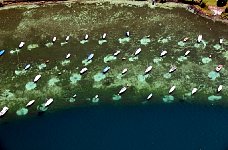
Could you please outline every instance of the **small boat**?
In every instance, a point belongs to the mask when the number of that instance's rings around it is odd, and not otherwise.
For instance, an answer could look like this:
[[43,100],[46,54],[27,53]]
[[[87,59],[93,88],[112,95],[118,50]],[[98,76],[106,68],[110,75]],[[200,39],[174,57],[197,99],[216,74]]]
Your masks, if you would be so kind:
[[5,52],[5,50],[0,50],[0,56],[2,56]]
[[193,88],[191,93],[192,95],[196,93],[198,89],[197,88]]
[[67,36],[65,40],[67,43],[69,40],[70,36]]
[[51,98],[47,100],[44,104],[45,107],[47,107],[53,102],[53,98]]
[[49,63],[50,61],[51,60],[46,60],[46,63]]
[[219,65],[215,68],[216,72],[219,72],[223,67],[223,65]]
[[130,32],[128,30],[125,35],[128,37],[130,36]]
[[141,52],[141,48],[139,48],[135,51],[134,56],[136,56]]
[[147,67],[144,73],[147,74],[152,70],[152,66],[148,66],[150,67]]
[[76,98],[77,95],[75,94],[71,97]]
[[4,116],[9,109],[8,107],[4,106],[2,110],[0,112],[0,117]]
[[186,37],[182,40],[185,42],[190,38]]
[[126,67],[124,70],[123,68],[122,75],[124,75],[128,70]]
[[169,71],[169,73],[173,73],[177,68],[176,66],[172,65]]
[[55,42],[57,38],[55,37],[53,37],[52,42],[54,43]]
[[219,85],[217,91],[218,93],[222,90],[223,86],[224,85]]
[[109,65],[108,67],[107,65],[103,70],[103,74],[107,73],[110,69]]
[[123,94],[127,89],[127,87],[123,87],[123,89],[122,87],[118,94],[119,95]]
[[20,49],[24,46],[25,42],[20,42],[19,46],[19,50]]
[[222,44],[224,39],[219,39],[219,44]]
[[59,72],[58,75],[61,75],[63,73]]
[[122,60],[126,60],[126,57],[122,57]]
[[100,96],[97,95],[96,94],[94,98],[96,99]]
[[66,59],[69,59],[71,55],[69,52],[66,56]]
[[84,74],[88,69],[85,67],[81,69],[80,74]]
[[116,56],[121,52],[118,50],[112,55]]
[[34,104],[35,100],[33,100],[29,101],[26,105],[26,107],[29,107]]
[[186,57],[190,52],[190,50],[187,50],[184,55]]
[[36,76],[33,81],[34,83],[38,81],[41,77],[40,73],[39,75]]
[[89,36],[87,33],[84,38],[84,40],[88,40]]
[[172,86],[169,91],[169,95],[170,94],[175,90],[176,86]]
[[32,65],[28,64],[24,67],[24,70],[28,70],[31,66]]
[[153,94],[151,93],[150,93],[147,98],[147,100],[150,100],[152,98]]
[[199,35],[197,41],[199,44],[202,40],[202,35]]
[[102,36],[102,39],[105,40],[107,35],[105,32]]
[[167,51],[165,50],[163,50],[160,55],[160,57],[162,57],[166,55],[167,53]]
[[87,60],[88,61],[92,60],[92,59],[94,56],[94,54],[92,53],[88,55]]

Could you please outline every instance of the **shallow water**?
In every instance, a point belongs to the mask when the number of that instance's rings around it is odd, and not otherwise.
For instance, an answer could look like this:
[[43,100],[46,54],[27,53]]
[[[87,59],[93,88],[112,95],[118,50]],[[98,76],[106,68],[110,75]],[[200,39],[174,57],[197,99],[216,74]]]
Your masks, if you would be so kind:
[[[214,22],[190,13],[182,8],[166,9],[159,8],[151,9],[146,6],[142,7],[130,6],[111,5],[106,3],[102,5],[90,4],[80,4],[76,3],[71,5],[70,7],[63,4],[42,6],[35,8],[17,8],[0,11],[1,22],[0,31],[0,47],[8,52],[0,58],[0,71],[1,75],[0,82],[1,86],[0,89],[0,106],[9,106],[11,116],[15,116],[15,111],[25,106],[29,100],[36,99],[35,105],[31,107],[28,114],[37,114],[37,106],[45,102],[46,98],[54,97],[54,102],[48,110],[55,110],[62,107],[69,107],[77,105],[83,105],[92,104],[92,99],[95,95],[99,94],[99,102],[94,105],[111,103],[116,104],[142,103],[151,92],[155,95],[152,102],[163,102],[162,99],[168,95],[168,90],[172,85],[176,85],[176,91],[172,94],[174,97],[174,101],[182,100],[194,103],[203,103],[227,105],[226,98],[228,94],[226,86],[226,67],[220,72],[220,76],[213,81],[207,76],[218,64],[222,64],[226,65],[227,54],[225,50],[228,48],[228,36],[227,25],[218,22]],[[84,75],[80,76],[79,72],[84,66],[83,62],[91,52],[95,54],[92,62],[86,66],[88,70]],[[127,85],[131,85],[119,101],[113,101],[114,94],[117,94],[122,87]],[[37,74],[42,74],[42,78],[37,83],[35,87],[32,83],[26,90],[26,84],[32,81]],[[104,61],[105,57],[113,54],[117,50],[122,51],[117,57],[109,62]],[[100,80],[93,79],[107,66],[111,66],[110,71],[104,76],[98,76]],[[143,73],[149,65],[153,66],[152,71],[146,79],[142,78]],[[212,95],[219,95],[223,96],[221,100],[213,101],[208,102],[208,98]],[[170,75],[165,75],[170,68],[171,64],[176,65],[178,70]],[[105,31],[107,34],[107,42],[99,44],[100,37]],[[196,95],[192,97],[187,95],[195,87],[200,87]],[[216,94],[216,89],[219,84],[225,85],[222,93]],[[203,42],[199,44],[195,44],[198,34],[203,34]],[[143,50],[137,58],[132,55],[139,46]],[[167,50],[169,54],[160,60],[159,56],[162,50]],[[212,61],[203,64],[202,59],[209,56],[212,53]],[[26,42],[25,46],[18,52],[17,48],[21,40]],[[86,33],[89,35],[89,42],[82,44],[81,42]],[[150,42],[145,44],[139,41],[149,35]],[[130,69],[126,74],[120,78],[120,73],[125,68]],[[31,68],[27,71],[22,71],[24,66],[29,63],[31,64]],[[130,41],[125,39],[125,31],[130,31]],[[224,44],[219,48],[218,44],[219,38],[224,38]],[[183,56],[186,50],[192,50],[186,60]],[[71,53],[70,61],[64,61],[67,53]],[[181,42],[184,37],[190,37],[189,41],[185,43]],[[53,44],[51,43],[53,36],[57,36],[57,41]],[[64,43],[67,35],[71,36],[68,43]],[[74,101],[71,99],[74,94],[78,94]],[[45,66],[44,64],[46,60],[51,61]],[[125,43],[118,43],[121,38]],[[126,60],[122,61],[121,57],[126,57]],[[19,75],[14,74],[16,70]],[[197,101],[200,97],[201,101]]]

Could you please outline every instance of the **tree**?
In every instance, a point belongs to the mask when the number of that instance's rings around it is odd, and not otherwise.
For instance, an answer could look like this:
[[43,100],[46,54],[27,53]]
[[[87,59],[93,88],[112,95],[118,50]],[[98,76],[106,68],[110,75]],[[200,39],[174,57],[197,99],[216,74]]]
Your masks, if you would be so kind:
[[226,5],[227,4],[227,0],[217,0],[217,5],[218,7],[222,7]]

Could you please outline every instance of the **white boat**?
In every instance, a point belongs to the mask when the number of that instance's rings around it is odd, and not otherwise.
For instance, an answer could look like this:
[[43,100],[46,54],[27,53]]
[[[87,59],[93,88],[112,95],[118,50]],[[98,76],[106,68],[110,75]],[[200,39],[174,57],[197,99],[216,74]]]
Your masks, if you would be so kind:
[[151,93],[150,93],[147,98],[147,100],[150,100],[152,98],[153,94]]
[[118,50],[112,55],[116,56],[121,52]]
[[219,72],[223,67],[223,65],[219,65],[215,68],[216,72]]
[[199,44],[202,40],[202,35],[199,35],[197,41]]
[[224,39],[219,39],[219,44],[222,44]]
[[94,54],[92,53],[88,55],[87,60],[87,61],[92,60],[92,59],[94,56]]
[[118,94],[119,95],[124,93],[127,89],[127,87],[123,87],[123,89],[122,87]]
[[94,98],[96,99],[100,96],[97,95],[96,94]]
[[167,51],[165,50],[163,50],[160,55],[160,57],[162,57],[166,55],[167,53]]
[[37,82],[41,77],[40,73],[39,75],[38,75],[34,78],[33,82]]
[[4,116],[9,109],[8,107],[4,106],[2,110],[0,112],[0,117]]
[[186,37],[182,40],[185,42],[190,38]]
[[146,74],[150,72],[152,70],[152,66],[148,66],[150,67],[147,67],[144,73]]
[[89,36],[87,33],[84,38],[84,40],[88,40]]
[[102,36],[102,38],[104,41],[107,35],[105,32]]
[[24,46],[25,42],[20,42],[19,47],[20,49]]
[[32,65],[28,64],[24,67],[24,70],[28,70],[31,66]]
[[172,86],[169,91],[169,95],[170,94],[175,90],[176,86]]
[[69,59],[71,55],[69,52],[66,56],[66,59]]
[[88,69],[85,67],[81,69],[80,74],[84,74]]
[[67,36],[65,40],[67,43],[69,40],[70,36]]
[[197,88],[193,88],[191,93],[192,95],[196,93],[198,89]]
[[190,52],[190,50],[187,50],[184,55],[186,57]]
[[124,70],[123,68],[122,75],[126,73],[128,70],[126,67]]
[[103,70],[103,72],[104,74],[108,72],[110,69],[109,65],[108,67],[107,65]]
[[75,94],[71,97],[76,98],[77,95]]
[[172,65],[169,71],[169,73],[175,72],[174,71],[178,68],[176,66]]
[[55,37],[53,37],[52,42],[54,43],[55,42],[57,38]]
[[33,100],[29,101],[26,105],[26,107],[29,107],[34,104],[35,100]]
[[139,48],[135,51],[134,56],[136,56],[141,52],[141,48]]
[[223,86],[224,85],[219,85],[217,91],[218,93],[222,90]]
[[51,98],[47,100],[44,104],[45,107],[47,107],[53,102],[53,98]]
[[130,32],[128,30],[126,33],[127,38],[128,37],[130,36]]

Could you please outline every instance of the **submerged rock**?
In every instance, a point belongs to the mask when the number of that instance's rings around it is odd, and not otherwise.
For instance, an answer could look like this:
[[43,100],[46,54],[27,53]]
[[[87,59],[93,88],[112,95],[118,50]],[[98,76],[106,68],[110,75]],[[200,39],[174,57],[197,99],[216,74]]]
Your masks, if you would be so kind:
[[211,71],[210,73],[209,71],[208,77],[212,80],[214,80],[218,77],[220,77],[220,74],[219,73],[215,71]]
[[17,109],[16,113],[18,116],[22,116],[27,114],[28,113],[28,109],[26,108],[22,108],[18,110]]
[[76,73],[74,74],[72,74],[70,78],[70,82],[71,81],[70,83],[72,84],[75,84],[79,81],[81,80],[81,75]]
[[212,95],[208,97],[208,100],[211,101],[216,101],[222,99],[222,96],[218,96]]
[[94,81],[98,82],[106,78],[106,75],[102,73],[96,73],[98,74],[94,75],[93,79],[94,77]]
[[166,95],[163,97],[163,101],[167,103],[173,102],[174,101],[174,97],[171,95]]
[[36,83],[32,82],[28,82],[25,86],[26,90],[29,90],[27,91],[35,89],[37,87]]
[[112,98],[112,100],[117,101],[121,99],[122,97],[120,95],[116,95],[114,94]]

